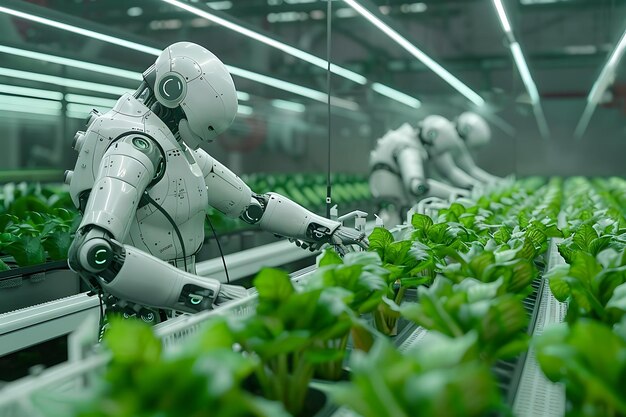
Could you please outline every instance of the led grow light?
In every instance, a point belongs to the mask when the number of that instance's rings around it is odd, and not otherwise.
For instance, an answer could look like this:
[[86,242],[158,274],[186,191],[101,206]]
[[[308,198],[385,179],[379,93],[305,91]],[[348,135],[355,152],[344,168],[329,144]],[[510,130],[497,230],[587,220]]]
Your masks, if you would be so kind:
[[[311,64],[321,68],[326,69],[328,65],[327,61],[314,55],[247,28],[228,20],[208,11],[200,9],[189,4],[176,0],[161,0],[164,2],[189,12],[224,27],[250,38],[256,40],[290,55],[303,60]],[[331,63],[330,68],[331,72],[359,84],[363,85],[367,83],[367,79],[363,76],[355,72],[336,65]]]
[[377,83],[372,84],[372,89],[378,93],[386,96],[406,105],[414,108],[418,108],[421,106],[421,102],[417,99],[399,91],[384,85]]
[[[162,52],[161,49],[154,48],[149,46],[75,26],[59,22],[53,20],[1,6],[0,7],[0,12],[9,14],[14,16],[46,25],[119,46],[156,56]],[[225,65],[231,74],[254,81],[286,91],[324,102],[327,101],[325,93],[285,81],[232,66]],[[331,104],[351,110],[358,109],[358,104],[347,100],[331,97]]]
[[343,0],[364,17],[378,28],[412,55],[419,60],[431,70],[469,100],[478,106],[484,105],[485,101],[479,95],[426,54],[360,4],[354,0]]

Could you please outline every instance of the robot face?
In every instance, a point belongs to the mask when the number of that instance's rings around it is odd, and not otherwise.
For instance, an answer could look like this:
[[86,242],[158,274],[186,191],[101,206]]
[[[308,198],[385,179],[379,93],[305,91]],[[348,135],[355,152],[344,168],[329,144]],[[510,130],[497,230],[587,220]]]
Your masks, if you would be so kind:
[[464,139],[468,147],[475,148],[485,145],[490,142],[491,136],[491,131],[488,124],[481,116],[472,112],[465,112],[458,117],[457,124],[457,130],[460,137]]
[[210,142],[232,124],[237,110],[237,102],[235,86],[229,73],[221,61],[213,54],[201,46],[188,42],[181,42],[171,45],[162,52],[155,62],[155,84],[154,92],[159,103],[170,108],[180,107],[185,117],[179,124],[179,132],[182,139],[191,147],[195,149],[202,143]]
[[420,132],[419,136],[421,141],[429,147],[429,151],[434,155],[438,155],[446,152],[458,146],[458,137],[453,125],[450,121],[441,116],[436,115],[432,115],[427,117],[419,124],[420,128]]

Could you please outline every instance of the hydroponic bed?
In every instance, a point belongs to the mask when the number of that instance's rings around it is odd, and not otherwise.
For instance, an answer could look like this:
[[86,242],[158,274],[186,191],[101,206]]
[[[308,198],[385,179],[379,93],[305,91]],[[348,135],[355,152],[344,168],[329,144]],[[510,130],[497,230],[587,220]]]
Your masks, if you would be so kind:
[[[80,361],[52,368],[41,376],[16,382],[0,390],[0,415],[106,416],[169,415],[256,416],[321,415],[377,417],[519,415],[626,416],[626,181],[619,178],[589,180],[581,178],[543,180],[532,178],[494,188],[476,200],[460,200],[441,209],[413,215],[411,225],[392,232],[377,227],[370,236],[370,251],[348,253],[343,259],[328,250],[319,258],[317,268],[295,278],[277,270],[265,269],[254,280],[256,291],[250,297],[215,310],[166,322],[155,329],[127,319],[112,325],[103,348]],[[312,410],[306,398],[314,398],[320,409]],[[310,389],[324,391],[327,396],[314,396]]]

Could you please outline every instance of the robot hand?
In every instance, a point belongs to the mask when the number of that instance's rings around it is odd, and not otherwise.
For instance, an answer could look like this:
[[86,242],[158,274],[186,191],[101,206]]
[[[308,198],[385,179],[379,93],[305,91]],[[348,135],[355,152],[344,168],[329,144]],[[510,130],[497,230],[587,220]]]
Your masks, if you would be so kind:
[[296,239],[290,238],[289,241],[304,249],[308,249],[313,252],[319,250],[324,244],[328,243],[334,246],[338,252],[343,255],[350,250],[346,246],[357,245],[363,249],[367,249],[369,247],[369,243],[365,234],[355,229],[343,226],[339,226],[328,238],[312,242],[306,242]]
[[331,242],[335,247],[338,252],[342,255],[349,251],[348,245],[356,245],[365,250],[369,248],[369,243],[364,232],[361,232],[355,229],[350,228],[343,226],[341,226],[335,230],[331,237]]
[[427,194],[430,188],[426,183],[418,179],[412,179],[410,185],[410,192],[413,196],[418,197],[425,196],[423,195]]

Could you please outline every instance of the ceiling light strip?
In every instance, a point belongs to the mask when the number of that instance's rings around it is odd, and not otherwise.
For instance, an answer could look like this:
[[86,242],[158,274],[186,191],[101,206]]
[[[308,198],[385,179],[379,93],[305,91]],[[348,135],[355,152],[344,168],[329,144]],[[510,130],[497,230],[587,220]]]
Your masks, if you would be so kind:
[[0,112],[10,112],[25,113],[30,115],[35,114],[39,115],[60,116],[61,114],[61,109],[55,109],[42,107],[24,106],[19,106],[9,102],[0,101]]
[[587,98],[587,103],[584,111],[574,133],[575,138],[580,139],[584,134],[589,124],[597,106],[605,92],[614,82],[617,71],[620,61],[626,50],[626,30],[625,30],[608,59],[601,72],[598,78],[595,82]]
[[549,128],[540,101],[540,94],[531,74],[526,60],[519,44],[515,39],[510,22],[503,4],[501,0],[493,0],[501,25],[507,37],[513,59],[532,104],[534,114],[541,137],[547,140],[550,136]]
[[493,0],[500,22],[505,33],[511,33],[512,29],[502,2],[501,0]]
[[[136,81],[142,80],[142,73],[117,68],[63,57],[23,49],[15,48],[3,45],[0,45],[0,52],[6,53],[27,58],[50,62],[72,67],[125,78]],[[237,100],[246,101],[250,100],[250,96],[247,92],[237,91]]]
[[0,6],[0,12],[12,15],[24,19],[29,20],[49,26],[74,33],[79,35],[88,37],[142,52],[149,54],[156,55],[160,54],[161,50],[137,43],[86,29],[67,24],[46,18]]
[[523,55],[522,51],[518,42],[513,42],[510,46],[511,51],[515,62],[523,82],[530,97],[531,101],[533,105],[539,103],[540,99],[539,93],[535,83],[531,75],[526,61]]
[[469,100],[479,107],[485,104],[484,99],[422,51],[405,38],[360,4],[354,0],[343,0],[365,18],[373,24],[412,55],[419,60],[431,70]]
[[[327,68],[327,61],[314,55],[274,39],[255,31],[223,18],[213,13],[198,8],[186,3],[176,0],[161,0],[164,2],[189,12],[224,27],[250,38],[256,40],[290,55],[303,60],[318,67],[325,69]],[[367,83],[367,79],[363,76],[355,72],[331,63],[330,68],[331,72],[359,84],[363,85]]]
[[305,105],[299,103],[283,100],[276,99],[271,101],[272,106],[284,110],[296,112],[304,112],[306,109]]
[[13,105],[25,107],[32,107],[55,110],[59,110],[63,107],[61,101],[33,98],[19,97],[15,96],[5,95],[0,94],[0,102]]
[[91,105],[96,106],[102,106],[110,108],[114,107],[117,102],[117,100],[91,96],[82,95],[74,94],[65,94],[65,100],[70,103],[75,103]]
[[0,67],[0,76],[10,77],[51,84],[69,88],[79,89],[113,95],[121,95],[127,92],[132,92],[132,89],[84,81],[80,80],[70,79],[44,74]]
[[12,85],[0,84],[0,93],[5,93],[38,98],[54,100],[60,100],[63,98],[63,94],[59,92],[55,91],[37,89],[33,88],[21,87]]
[[421,106],[421,102],[417,99],[399,91],[379,83],[372,83],[372,89],[378,93],[395,100],[406,105],[417,109]]
[[[162,51],[162,50],[141,44],[71,25],[23,12],[0,6],[0,12],[6,13],[11,15],[88,37],[149,54],[157,57]],[[227,69],[234,75],[254,81],[289,92],[311,98],[320,101],[326,102],[326,94],[319,91],[261,74],[228,65],[226,65]],[[331,97],[331,103],[340,107],[351,109],[358,108],[358,105],[352,101]],[[322,95],[322,99],[318,98]]]
[[125,78],[136,81],[142,80],[142,76],[141,73],[130,71],[108,66],[72,59],[62,57],[48,54],[41,53],[23,49],[15,48],[3,45],[0,45],[0,52],[32,59],[36,59],[49,62],[72,67],[86,70]]

